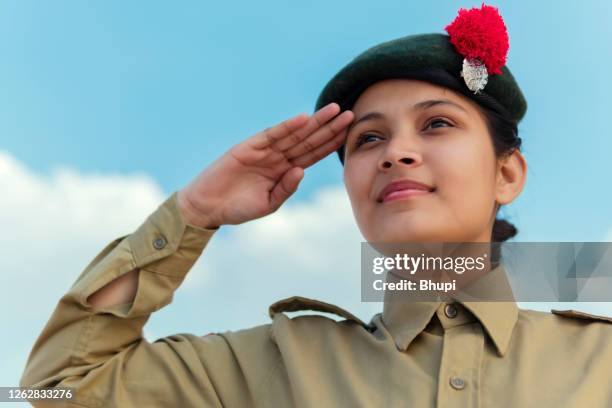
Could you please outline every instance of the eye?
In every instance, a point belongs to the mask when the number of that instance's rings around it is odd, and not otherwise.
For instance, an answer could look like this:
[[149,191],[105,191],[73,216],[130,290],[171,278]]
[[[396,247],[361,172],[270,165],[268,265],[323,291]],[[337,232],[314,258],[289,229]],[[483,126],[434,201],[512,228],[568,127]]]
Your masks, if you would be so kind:
[[[425,128],[426,129],[431,126],[432,128],[447,127],[452,127],[453,125],[449,122],[448,121],[441,118],[432,118],[434,119],[430,120]],[[435,125],[442,125],[440,126],[433,126]]]
[[361,135],[360,135],[355,142],[355,146],[358,147],[365,143],[370,137],[376,137],[381,138],[378,135],[370,133],[365,133]]

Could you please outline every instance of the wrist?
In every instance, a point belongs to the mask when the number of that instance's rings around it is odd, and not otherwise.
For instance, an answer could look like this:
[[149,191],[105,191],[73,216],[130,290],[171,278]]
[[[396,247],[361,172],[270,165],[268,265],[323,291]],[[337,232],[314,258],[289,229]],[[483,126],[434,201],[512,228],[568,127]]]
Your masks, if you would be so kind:
[[206,229],[217,229],[220,225],[213,222],[209,216],[196,208],[192,201],[188,196],[185,191],[182,190],[177,193],[177,203],[182,217],[185,223],[186,224]]

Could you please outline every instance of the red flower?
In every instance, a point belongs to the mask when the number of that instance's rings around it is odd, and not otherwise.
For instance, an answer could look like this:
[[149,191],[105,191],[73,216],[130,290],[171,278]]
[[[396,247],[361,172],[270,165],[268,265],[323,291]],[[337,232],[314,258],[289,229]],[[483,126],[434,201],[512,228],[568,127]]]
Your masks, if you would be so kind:
[[481,9],[473,8],[469,10],[462,8],[458,11],[457,17],[445,29],[450,37],[450,41],[459,53],[468,58],[478,58],[484,63],[489,74],[502,74],[501,67],[505,65],[509,46],[508,33],[504,22],[496,7],[486,5],[482,3]]

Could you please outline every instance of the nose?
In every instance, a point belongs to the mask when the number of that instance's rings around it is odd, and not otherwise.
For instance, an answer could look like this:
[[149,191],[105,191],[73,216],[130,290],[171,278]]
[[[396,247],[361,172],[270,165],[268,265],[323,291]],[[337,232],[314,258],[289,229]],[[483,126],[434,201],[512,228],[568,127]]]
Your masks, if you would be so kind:
[[378,163],[379,170],[383,171],[387,171],[395,166],[401,167],[403,166],[416,167],[422,163],[422,155],[418,152],[414,143],[402,143],[400,144],[398,140],[394,140],[388,144],[386,149],[384,149]]

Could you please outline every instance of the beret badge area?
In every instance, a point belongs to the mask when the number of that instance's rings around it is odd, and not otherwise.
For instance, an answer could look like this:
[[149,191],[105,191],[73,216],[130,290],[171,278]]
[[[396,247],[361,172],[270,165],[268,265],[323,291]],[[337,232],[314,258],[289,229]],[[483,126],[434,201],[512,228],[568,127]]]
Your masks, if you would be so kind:
[[480,8],[460,9],[456,18],[445,28],[456,51],[464,57],[460,75],[464,80],[467,87],[474,93],[478,93],[485,88],[488,81],[489,75],[502,74],[501,68],[505,65],[509,46],[508,33],[504,22],[497,8],[483,4]]
[[488,74],[486,66],[477,58],[464,58],[463,61],[462,70],[459,75],[463,78],[468,88],[475,93],[479,93],[486,85],[488,81]]

